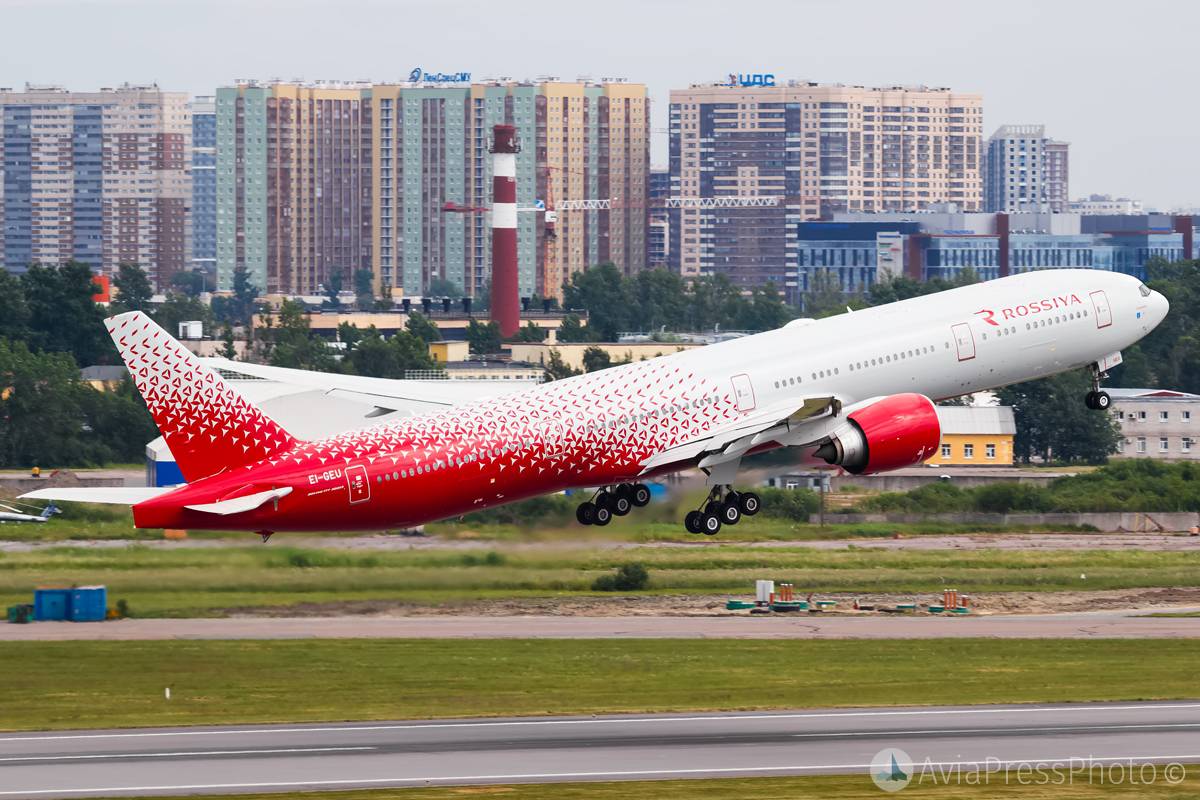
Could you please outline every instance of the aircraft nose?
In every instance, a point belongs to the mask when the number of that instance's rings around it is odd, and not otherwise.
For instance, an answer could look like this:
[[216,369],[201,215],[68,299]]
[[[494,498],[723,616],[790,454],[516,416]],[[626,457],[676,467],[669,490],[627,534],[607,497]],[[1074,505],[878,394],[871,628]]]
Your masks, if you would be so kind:
[[1155,326],[1165,318],[1169,311],[1170,305],[1168,300],[1161,293],[1154,291],[1151,296],[1151,304],[1154,314]]

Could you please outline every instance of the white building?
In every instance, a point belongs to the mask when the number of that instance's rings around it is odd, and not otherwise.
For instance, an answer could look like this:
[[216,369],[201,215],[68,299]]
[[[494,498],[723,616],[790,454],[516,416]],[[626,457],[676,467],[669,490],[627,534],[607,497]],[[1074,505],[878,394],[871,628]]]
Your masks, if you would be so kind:
[[1168,390],[1150,389],[1125,389],[1115,388],[1106,390],[1113,400],[1112,411],[1118,418],[1123,438],[1120,451],[1113,458],[1152,458],[1164,460],[1200,460],[1197,429],[1200,425],[1200,395]]

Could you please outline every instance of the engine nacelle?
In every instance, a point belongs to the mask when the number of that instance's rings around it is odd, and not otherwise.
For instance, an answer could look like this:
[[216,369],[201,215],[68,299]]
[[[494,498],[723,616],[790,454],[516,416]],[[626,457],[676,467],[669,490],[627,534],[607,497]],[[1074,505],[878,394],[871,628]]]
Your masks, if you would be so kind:
[[878,473],[920,464],[936,453],[941,437],[940,424],[934,404],[925,396],[913,393],[890,396],[848,414],[846,423],[833,433],[830,440],[816,450],[815,455],[830,464],[838,465],[852,474]]

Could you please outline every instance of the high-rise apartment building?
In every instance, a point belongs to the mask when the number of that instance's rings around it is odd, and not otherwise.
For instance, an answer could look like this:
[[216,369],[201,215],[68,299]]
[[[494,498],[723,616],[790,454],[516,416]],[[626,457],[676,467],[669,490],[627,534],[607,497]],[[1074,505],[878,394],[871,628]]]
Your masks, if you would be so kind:
[[1047,211],[1059,213],[1067,211],[1069,204],[1069,144],[1046,138],[1044,125],[1006,125],[1000,127],[988,141],[985,162],[985,203],[987,211],[1009,213]]
[[192,134],[187,94],[161,91],[157,86],[124,86],[92,92],[72,92],[60,87],[27,85],[22,93],[0,88],[0,155],[3,177],[0,193],[0,258],[9,270],[21,272],[31,263],[56,264],[72,260],[89,264],[97,272],[113,273],[120,264],[140,264],[159,287],[166,287],[175,273],[190,267],[188,208],[191,198],[190,166]]
[[248,82],[216,90],[217,158],[217,272],[219,289],[232,290],[236,269],[245,269],[252,283],[269,293],[316,294],[338,280],[349,289],[357,271],[371,267],[371,154],[370,90],[366,86]]
[[670,263],[685,276],[722,272],[745,288],[772,281],[796,295],[786,276],[797,255],[796,223],[842,211],[919,211],[940,203],[953,203],[967,211],[981,210],[982,96],[926,87],[871,88],[790,81],[776,85],[743,85],[742,76],[731,76],[731,83],[700,85],[670,92],[670,168],[673,195],[695,201],[670,213]]
[[[489,148],[494,124],[515,126],[521,149],[516,156],[518,217],[518,281],[521,294],[560,297],[562,284],[572,273],[610,259],[627,272],[645,265],[649,132],[648,97],[644,85],[623,83],[547,82],[483,82],[467,85],[391,84],[372,87],[373,167],[373,231],[372,267],[378,289],[397,288],[409,295],[425,294],[433,281],[444,278],[473,296],[483,291],[491,273],[491,240],[486,211],[491,203],[492,169]],[[557,212],[556,223],[547,225],[537,201],[555,209],[565,202],[577,204]],[[597,200],[611,200],[611,210],[578,206]]]
[[204,273],[208,278],[208,286],[213,289],[216,270],[217,242],[216,119],[215,97],[210,96],[198,96],[193,99],[191,105],[192,131],[192,157],[191,161],[192,183],[191,213],[192,235],[192,269]]

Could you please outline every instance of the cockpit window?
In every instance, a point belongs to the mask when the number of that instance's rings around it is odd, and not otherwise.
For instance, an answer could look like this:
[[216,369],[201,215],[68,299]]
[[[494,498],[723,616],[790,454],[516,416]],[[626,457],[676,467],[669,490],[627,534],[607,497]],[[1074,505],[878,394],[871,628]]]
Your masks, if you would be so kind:
[[1144,284],[1139,284],[1138,290],[1142,297],[1147,297],[1151,294],[1151,290]]

